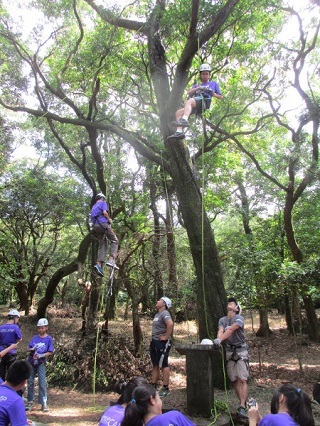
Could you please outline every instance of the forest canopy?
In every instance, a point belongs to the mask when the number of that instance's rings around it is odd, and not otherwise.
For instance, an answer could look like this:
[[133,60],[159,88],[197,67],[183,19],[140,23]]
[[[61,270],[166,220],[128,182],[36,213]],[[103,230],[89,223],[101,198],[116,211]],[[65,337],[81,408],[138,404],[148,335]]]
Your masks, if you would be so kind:
[[[200,338],[213,334],[218,320],[225,312],[227,294],[236,295],[246,308],[259,308],[261,322],[260,333],[268,333],[267,309],[273,307],[286,312],[288,328],[293,332],[304,312],[312,339],[319,341],[319,326],[315,311],[319,301],[319,263],[318,245],[320,233],[317,217],[319,205],[319,124],[320,119],[319,60],[319,3],[314,2],[232,0],[207,2],[203,0],[117,2],[113,5],[91,0],[19,1],[19,7],[4,0],[0,2],[0,68],[1,151],[5,154],[1,161],[0,290],[3,302],[13,299],[27,312],[34,306],[43,317],[48,306],[61,297],[62,286],[68,281],[70,299],[80,303],[83,282],[93,281],[86,327],[96,327],[100,296],[105,284],[91,272],[98,243],[90,229],[88,214],[98,191],[106,194],[115,231],[120,241],[118,261],[120,270],[115,275],[113,297],[107,301],[104,314],[106,320],[116,313],[117,296],[125,295],[131,303],[136,349],[140,344],[138,309],[151,309],[155,301],[164,294],[174,299],[174,308],[181,316],[192,315],[198,320]],[[213,99],[211,108],[200,116],[192,116],[184,138],[178,141],[167,139],[174,129],[171,123],[190,86],[199,81],[199,66],[204,63],[211,64],[211,79],[219,83],[224,98],[220,101]],[[14,143],[23,146],[27,157],[31,146],[35,153],[27,162],[9,154]]]

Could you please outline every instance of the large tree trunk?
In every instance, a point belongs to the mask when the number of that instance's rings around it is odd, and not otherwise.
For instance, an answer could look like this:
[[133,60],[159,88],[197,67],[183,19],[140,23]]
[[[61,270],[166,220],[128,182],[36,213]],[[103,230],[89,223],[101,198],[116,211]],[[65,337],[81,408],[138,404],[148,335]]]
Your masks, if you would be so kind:
[[260,323],[258,331],[256,332],[256,336],[259,337],[268,337],[272,332],[269,327],[268,318],[268,311],[266,307],[260,307],[259,310],[259,315]]
[[226,294],[223,283],[221,267],[212,229],[203,206],[201,192],[197,181],[192,170],[189,156],[187,150],[182,142],[167,142],[167,148],[170,153],[170,168],[184,223],[188,236],[197,277],[197,292],[199,327],[199,334],[200,340],[209,336],[214,337],[216,333],[219,319],[226,314]]

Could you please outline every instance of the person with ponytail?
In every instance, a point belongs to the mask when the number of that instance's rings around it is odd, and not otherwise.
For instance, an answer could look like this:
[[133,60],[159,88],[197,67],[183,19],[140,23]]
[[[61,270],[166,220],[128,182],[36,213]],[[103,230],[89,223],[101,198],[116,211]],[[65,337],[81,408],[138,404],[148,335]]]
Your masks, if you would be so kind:
[[148,384],[136,387],[132,394],[132,399],[127,405],[125,411],[125,416],[120,426],[190,426],[196,426],[188,418],[178,411],[174,410],[162,414],[162,401],[153,385]]
[[311,405],[311,398],[299,388],[297,388],[291,384],[285,384],[275,391],[271,401],[271,414],[266,415],[262,420],[258,409],[258,405],[252,406],[249,410],[249,426],[315,426]]
[[147,381],[142,377],[138,376],[131,379],[128,383],[122,380],[117,383],[115,387],[115,390],[120,396],[116,403],[106,409],[102,415],[98,426],[107,426],[111,424],[114,426],[120,426],[124,416],[125,408],[127,404],[132,398],[132,394],[135,388],[140,385],[147,384]]

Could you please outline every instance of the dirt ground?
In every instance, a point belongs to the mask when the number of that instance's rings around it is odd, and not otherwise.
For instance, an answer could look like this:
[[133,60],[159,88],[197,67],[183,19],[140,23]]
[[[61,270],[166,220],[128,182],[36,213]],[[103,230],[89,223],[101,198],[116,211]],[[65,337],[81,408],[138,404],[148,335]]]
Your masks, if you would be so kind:
[[[249,396],[256,398],[262,415],[269,413],[270,401],[274,388],[289,382],[301,388],[311,396],[313,383],[320,380],[320,344],[313,343],[305,336],[296,340],[287,334],[283,317],[274,313],[270,315],[270,327],[274,334],[268,339],[256,338],[254,332],[258,325],[258,319],[256,315],[251,313],[245,313],[246,325],[246,336],[249,346],[251,377],[249,381]],[[77,390],[77,383],[72,383],[68,389],[48,387],[48,395],[49,413],[42,413],[39,406],[35,405],[28,417],[39,424],[56,426],[61,425],[77,425],[90,426],[98,424],[100,416],[111,400],[116,400],[119,395],[109,392],[85,393]],[[171,367],[171,383],[170,387],[171,395],[163,399],[163,407],[178,409],[187,415],[185,357],[179,354],[173,346],[169,359]],[[57,310],[51,309],[48,313],[50,324],[49,332],[54,338],[57,343],[65,339],[78,339],[80,334],[81,319],[72,316],[63,318],[57,315]],[[195,322],[187,322],[175,325],[175,337],[179,343],[198,343],[197,330]],[[18,351],[20,359],[24,357],[24,350],[30,338],[36,332],[35,319],[21,316],[23,339]],[[235,411],[237,407],[237,400],[232,389],[224,391],[215,389],[215,401],[224,405],[228,403],[231,411]],[[121,317],[116,321],[112,321],[109,326],[111,333],[132,333],[132,327],[130,322],[125,322]],[[191,418],[197,426],[228,424],[228,418],[224,413],[216,419]],[[151,320],[143,317],[142,326],[146,342],[149,339]],[[316,425],[320,426],[320,405],[313,405],[314,414]],[[7,312],[5,307],[0,313]]]

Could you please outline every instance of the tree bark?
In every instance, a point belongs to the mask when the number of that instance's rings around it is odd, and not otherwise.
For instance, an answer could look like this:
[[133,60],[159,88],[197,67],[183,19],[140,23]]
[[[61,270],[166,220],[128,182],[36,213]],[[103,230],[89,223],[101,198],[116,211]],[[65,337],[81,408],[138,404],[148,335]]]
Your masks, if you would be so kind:
[[221,267],[212,229],[204,209],[200,189],[197,181],[193,173],[188,152],[183,143],[172,142],[167,142],[167,148],[170,153],[170,171],[175,186],[176,192],[184,223],[189,239],[191,252],[197,275],[197,293],[199,328],[199,336],[200,340],[209,336],[214,337],[216,333],[219,319],[226,314],[226,293],[223,283]]
[[268,311],[266,307],[260,307],[259,310],[259,315],[260,323],[259,328],[256,333],[256,336],[259,337],[269,337],[272,332],[269,326],[268,319]]

